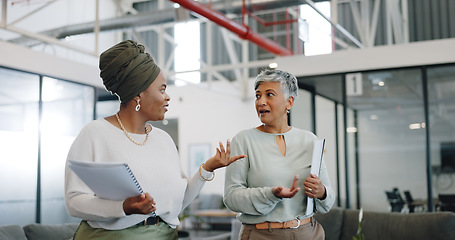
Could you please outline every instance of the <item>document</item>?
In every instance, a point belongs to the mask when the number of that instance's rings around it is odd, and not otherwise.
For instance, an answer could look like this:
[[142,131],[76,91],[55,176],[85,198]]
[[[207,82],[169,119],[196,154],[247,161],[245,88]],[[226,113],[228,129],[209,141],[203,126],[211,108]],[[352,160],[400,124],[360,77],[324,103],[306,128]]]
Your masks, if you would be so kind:
[[68,166],[98,197],[113,200],[122,201],[129,197],[140,195],[143,191],[127,163],[109,163],[91,162],[68,160]]
[[[314,143],[313,151],[311,168],[310,172],[315,175],[319,177],[321,164],[323,159],[325,143],[325,139],[320,139],[322,140],[316,140]],[[308,196],[307,202],[307,206],[305,215],[308,215],[314,212],[314,199],[309,197]]]

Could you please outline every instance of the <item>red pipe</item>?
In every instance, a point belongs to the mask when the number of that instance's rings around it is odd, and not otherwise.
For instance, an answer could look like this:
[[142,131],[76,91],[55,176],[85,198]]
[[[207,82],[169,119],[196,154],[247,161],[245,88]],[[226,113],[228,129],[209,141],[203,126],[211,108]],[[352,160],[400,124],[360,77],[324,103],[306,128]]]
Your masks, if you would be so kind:
[[[288,19],[280,21],[276,21],[275,18],[275,14],[273,15],[274,19],[275,20],[271,22],[267,22],[255,15],[251,12],[246,9],[245,0],[243,0],[242,11],[242,23],[244,23],[244,16],[245,14],[256,20],[258,22],[264,26],[269,27],[267,26],[280,25],[290,23],[298,22],[298,19]],[[286,12],[287,14],[287,9]]]
[[251,12],[246,12],[247,15],[254,19],[261,24],[266,27],[276,25],[281,25],[285,24],[294,23],[298,21],[297,19],[289,19],[278,21],[267,22],[257,16],[250,13]]
[[248,40],[269,51],[275,54],[285,56],[294,54],[289,50],[267,38],[262,36],[256,32],[250,31],[249,27],[241,24],[233,20],[228,18],[224,15],[216,10],[212,9],[201,3],[193,0],[169,0],[176,3],[187,9],[197,13],[238,35],[240,38]]
[[[286,24],[286,46],[289,50],[290,48],[290,25],[288,24]],[[289,14],[287,8],[285,14],[285,19],[288,20],[289,20]]]

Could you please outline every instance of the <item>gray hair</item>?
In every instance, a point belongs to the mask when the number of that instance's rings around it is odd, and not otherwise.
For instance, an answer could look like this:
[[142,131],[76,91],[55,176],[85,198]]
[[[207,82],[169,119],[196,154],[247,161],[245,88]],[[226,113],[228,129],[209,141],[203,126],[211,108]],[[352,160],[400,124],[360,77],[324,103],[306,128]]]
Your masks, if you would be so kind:
[[263,82],[279,82],[281,87],[281,89],[284,95],[285,99],[288,99],[291,95],[295,100],[298,96],[298,86],[296,77],[290,73],[283,71],[274,69],[271,69],[267,70],[262,70],[256,78],[254,85],[254,89],[257,90],[258,86]]

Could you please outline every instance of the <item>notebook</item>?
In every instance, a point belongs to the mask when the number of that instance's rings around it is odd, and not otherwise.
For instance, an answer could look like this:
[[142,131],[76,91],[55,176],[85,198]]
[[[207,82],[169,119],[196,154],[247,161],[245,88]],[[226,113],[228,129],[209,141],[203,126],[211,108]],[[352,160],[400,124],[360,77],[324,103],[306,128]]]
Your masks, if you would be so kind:
[[91,162],[68,160],[68,166],[98,197],[113,200],[122,201],[129,197],[137,196],[143,193],[142,189],[130,168],[126,163]]
[[[322,140],[316,140],[314,143],[313,151],[311,168],[310,172],[315,175],[319,177],[321,164],[323,159],[325,143],[325,139],[320,139]],[[314,199],[309,197],[308,196],[307,202],[307,206],[305,215],[310,215],[314,210]]]

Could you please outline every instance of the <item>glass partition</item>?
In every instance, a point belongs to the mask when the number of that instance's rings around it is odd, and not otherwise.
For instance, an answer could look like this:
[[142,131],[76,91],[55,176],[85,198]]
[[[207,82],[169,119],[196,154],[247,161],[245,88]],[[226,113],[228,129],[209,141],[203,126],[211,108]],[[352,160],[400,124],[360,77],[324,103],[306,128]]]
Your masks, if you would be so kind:
[[345,196],[344,202],[348,208],[357,208],[358,202],[357,198],[359,190],[357,182],[358,176],[357,177],[358,169],[357,170],[358,163],[358,159],[356,155],[357,130],[356,118],[357,118],[355,109],[350,108],[346,108],[346,121],[347,119],[346,127],[343,125],[344,134],[346,134],[346,145],[343,165],[346,172],[347,170],[347,176],[345,173],[345,185],[348,192],[344,194]]
[[7,69],[0,68],[0,151],[1,155],[0,162],[0,225],[6,225],[17,224],[22,225],[34,223],[36,218],[37,190],[38,143],[38,124],[39,102],[39,76],[15,71]]
[[337,112],[337,149],[338,155],[337,176],[338,182],[335,182],[333,185],[337,184],[337,188],[333,188],[337,194],[337,198],[338,206],[346,208],[346,183],[345,179],[346,179],[345,156],[345,140],[344,142],[345,135],[344,120],[344,115],[343,110],[344,108],[342,104],[337,104],[336,110]]
[[4,194],[0,194],[0,225],[18,224],[23,225],[39,222],[50,224],[81,221],[68,216],[64,203],[64,167],[69,148],[75,137],[84,125],[93,119],[94,111],[94,88],[82,85],[8,69],[0,68],[0,83],[2,87],[0,91],[0,145],[2,156],[0,163],[0,191]]
[[311,76],[312,77],[299,78],[299,84],[310,86],[314,89],[317,95],[320,95],[339,103],[343,102],[342,81],[343,75],[337,74],[335,75]]
[[336,130],[336,125],[337,121],[335,113],[335,103],[323,97],[316,96],[315,100],[316,112],[316,132],[319,139],[326,139],[324,158],[325,163],[326,163],[331,184],[332,189],[337,192],[338,179],[337,178],[337,153]]
[[291,126],[293,126],[297,128],[313,132],[312,127],[313,118],[311,108],[312,104],[311,93],[305,90],[299,89],[298,92],[298,98],[294,101],[294,105],[292,109],[291,110],[290,118]]
[[[401,70],[377,71],[358,74],[355,86],[358,90],[349,89],[351,85],[347,84],[347,107],[353,109],[353,114],[348,116],[348,122],[355,124],[354,128],[348,130],[348,144],[355,147],[354,152],[348,153],[350,164],[354,163],[358,164],[358,168],[350,169],[350,175],[357,175],[359,196],[357,205],[369,211],[389,211],[390,207],[385,192],[397,187],[401,194],[408,189],[414,196],[425,197],[427,192],[426,183],[426,141],[422,78],[421,69],[405,69]],[[356,183],[351,181],[349,185],[351,193],[356,187]]]
[[96,115],[95,119],[98,119],[113,115],[117,112],[119,111],[120,103],[120,101],[116,100],[112,100],[108,101],[97,101],[96,110]]
[[450,66],[445,66],[428,68],[427,73],[429,110],[431,145],[431,157],[433,168],[433,196],[437,199],[439,194],[455,194],[455,167],[455,65]]
[[41,179],[42,187],[41,202],[42,214],[41,212],[42,223],[51,224],[80,221],[72,218],[67,214],[64,202],[64,175],[65,163],[69,149],[75,138],[84,126],[93,119],[94,113],[94,88],[74,83],[67,82],[45,77],[43,79],[42,98],[41,149]]

